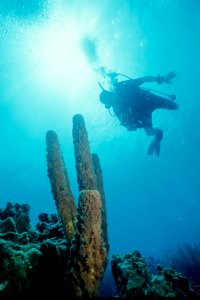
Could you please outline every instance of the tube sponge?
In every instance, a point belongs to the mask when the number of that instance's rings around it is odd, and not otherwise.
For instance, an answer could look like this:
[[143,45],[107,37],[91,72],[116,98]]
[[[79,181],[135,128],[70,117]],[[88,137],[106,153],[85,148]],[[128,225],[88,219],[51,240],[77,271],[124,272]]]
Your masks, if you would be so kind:
[[107,253],[108,253],[110,248],[108,240],[107,225],[106,205],[105,198],[105,194],[103,184],[103,178],[102,171],[99,158],[97,154],[93,152],[92,157],[93,163],[95,175],[96,175],[96,183],[97,189],[99,192],[101,196],[102,207],[101,210],[101,217],[102,225],[101,223],[102,234],[102,238],[104,242]]
[[58,139],[57,134],[51,130],[46,133],[47,154],[48,176],[50,180],[52,191],[53,196],[56,204],[57,209],[63,225],[64,233],[69,244],[71,241],[74,234],[75,229],[76,213],[76,207],[73,195],[71,189],[68,177],[66,167],[65,169],[64,161],[62,156]]
[[77,231],[72,244],[68,269],[68,274],[71,284],[71,295],[78,297],[87,297],[98,296],[99,283],[102,278],[104,271],[103,265],[107,254],[103,244],[101,232],[101,201],[99,192],[95,190],[85,190],[80,192],[77,219]]
[[74,147],[76,166],[77,179],[79,187],[79,191],[86,190],[91,190],[96,189],[96,179],[93,168],[92,159],[91,157],[89,144],[87,131],[86,131],[84,119],[82,115],[78,114],[76,114],[73,118],[73,137]]

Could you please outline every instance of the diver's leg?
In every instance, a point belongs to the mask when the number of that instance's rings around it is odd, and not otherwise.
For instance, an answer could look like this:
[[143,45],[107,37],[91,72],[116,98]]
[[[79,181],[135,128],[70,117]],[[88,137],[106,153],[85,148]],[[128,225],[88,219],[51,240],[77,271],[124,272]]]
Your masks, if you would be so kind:
[[150,155],[152,155],[155,151],[155,153],[158,157],[160,154],[160,144],[163,137],[163,130],[156,128],[150,127],[148,128],[144,128],[145,131],[148,136],[155,135],[155,136],[152,142],[150,143],[147,154]]

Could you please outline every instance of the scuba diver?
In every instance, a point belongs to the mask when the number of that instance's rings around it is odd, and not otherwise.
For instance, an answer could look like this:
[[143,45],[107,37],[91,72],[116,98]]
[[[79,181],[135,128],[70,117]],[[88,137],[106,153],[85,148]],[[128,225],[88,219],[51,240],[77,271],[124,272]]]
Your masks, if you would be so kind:
[[[156,157],[160,155],[160,144],[163,137],[163,130],[158,128],[154,128],[152,122],[152,113],[157,109],[177,110],[179,106],[174,100],[176,99],[176,95],[169,95],[154,90],[141,87],[140,86],[146,82],[156,82],[160,84],[164,83],[169,84],[173,78],[177,75],[176,72],[171,72],[164,76],[159,75],[157,76],[146,76],[139,78],[133,79],[127,76],[113,72],[113,73],[106,74],[110,77],[112,85],[111,91],[105,90],[99,82],[102,91],[99,96],[100,101],[104,104],[107,109],[112,108],[115,115],[119,120],[121,125],[125,127],[130,131],[134,131],[138,128],[143,128],[148,136],[155,136],[149,146],[147,154],[151,155],[155,153]],[[119,75],[125,76],[128,79],[118,83],[117,77]],[[156,95],[159,93],[165,95],[165,97]],[[157,93],[152,93],[153,91]]]

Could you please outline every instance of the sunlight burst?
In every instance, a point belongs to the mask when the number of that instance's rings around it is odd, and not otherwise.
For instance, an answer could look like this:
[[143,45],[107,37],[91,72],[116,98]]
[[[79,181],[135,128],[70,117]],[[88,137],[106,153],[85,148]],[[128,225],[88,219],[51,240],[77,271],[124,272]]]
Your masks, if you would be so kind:
[[30,40],[32,56],[31,59],[35,68],[36,76],[39,80],[44,81],[54,87],[63,88],[70,86],[70,88],[76,87],[78,81],[79,87],[84,86],[89,76],[91,76],[92,71],[90,66],[87,61],[81,48],[81,40],[83,37],[83,32],[81,27],[71,19],[66,18],[66,21],[56,20],[52,20],[44,25],[32,32],[32,36]]

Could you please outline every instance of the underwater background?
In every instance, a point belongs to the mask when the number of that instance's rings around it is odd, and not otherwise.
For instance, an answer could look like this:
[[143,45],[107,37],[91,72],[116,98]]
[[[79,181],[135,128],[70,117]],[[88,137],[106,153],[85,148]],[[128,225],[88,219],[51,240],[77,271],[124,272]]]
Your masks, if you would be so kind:
[[[200,124],[199,54],[200,50],[200,2],[196,0],[92,0],[53,1],[0,0],[0,126],[1,130],[0,159],[0,208],[5,207],[7,202],[27,203],[31,206],[30,214],[32,226],[36,224],[38,216],[41,212],[56,213],[56,208],[47,174],[46,149],[45,135],[48,130],[53,130],[57,133],[74,194],[77,200],[78,194],[72,135],[72,119],[75,114],[82,114],[85,120],[91,151],[99,154],[103,174],[106,203],[110,256],[114,253],[128,253],[138,248],[144,256],[160,257],[167,251],[185,243],[199,243],[200,212],[200,162],[199,158],[200,148],[199,134]],[[145,86],[177,96],[176,101],[180,106],[177,111],[157,110],[153,115],[153,124],[164,131],[160,157],[146,155],[151,138],[147,137],[141,128],[133,133],[121,126],[117,118],[111,116],[99,100],[100,88],[98,82],[104,83],[104,79],[96,70],[99,66],[135,78],[147,75],[166,74],[171,71],[177,71],[177,76],[170,85],[145,84]],[[89,46],[84,48],[83,41],[87,41]]]

